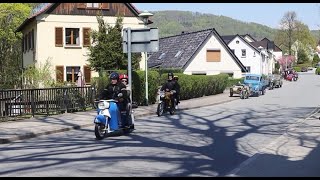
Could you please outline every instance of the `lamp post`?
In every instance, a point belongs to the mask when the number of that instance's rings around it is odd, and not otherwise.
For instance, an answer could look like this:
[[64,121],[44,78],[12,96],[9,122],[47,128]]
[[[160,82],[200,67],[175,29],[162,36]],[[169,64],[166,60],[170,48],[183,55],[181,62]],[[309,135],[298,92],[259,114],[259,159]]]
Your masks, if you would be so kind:
[[[147,69],[148,71],[147,62],[147,52],[144,53],[145,57],[145,103],[147,107],[148,105],[148,76]],[[153,14],[148,12],[149,11],[144,11],[138,15],[140,16],[138,17],[141,17],[144,23],[144,27],[147,28],[148,22],[149,17],[153,16]]]

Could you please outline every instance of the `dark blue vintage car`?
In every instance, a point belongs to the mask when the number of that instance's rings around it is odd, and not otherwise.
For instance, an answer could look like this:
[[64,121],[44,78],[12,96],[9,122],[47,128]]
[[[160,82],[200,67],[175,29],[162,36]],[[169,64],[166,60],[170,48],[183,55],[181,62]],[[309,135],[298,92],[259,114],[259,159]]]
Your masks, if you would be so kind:
[[251,95],[254,95],[259,96],[260,94],[264,95],[266,92],[266,88],[268,84],[267,79],[262,76],[263,75],[255,74],[246,74],[244,80],[244,84],[245,84],[251,87]]

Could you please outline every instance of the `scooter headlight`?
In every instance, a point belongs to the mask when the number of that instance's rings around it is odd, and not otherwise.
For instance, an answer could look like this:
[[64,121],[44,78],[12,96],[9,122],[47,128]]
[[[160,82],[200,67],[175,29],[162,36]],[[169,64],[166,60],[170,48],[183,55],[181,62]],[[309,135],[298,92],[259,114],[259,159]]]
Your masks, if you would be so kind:
[[110,106],[109,102],[99,102],[98,104],[98,108],[103,110],[104,109],[108,109]]

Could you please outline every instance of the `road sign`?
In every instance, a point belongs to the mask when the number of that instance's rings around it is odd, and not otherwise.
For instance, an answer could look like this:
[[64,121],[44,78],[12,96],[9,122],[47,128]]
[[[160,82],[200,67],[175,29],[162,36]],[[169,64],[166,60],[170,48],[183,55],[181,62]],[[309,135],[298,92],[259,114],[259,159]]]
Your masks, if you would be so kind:
[[131,52],[157,52],[159,49],[159,41],[158,28],[145,28],[135,29],[131,29],[131,37],[128,37],[128,28],[123,29],[123,51],[124,53],[128,53],[128,43],[129,39],[127,38],[131,38]]

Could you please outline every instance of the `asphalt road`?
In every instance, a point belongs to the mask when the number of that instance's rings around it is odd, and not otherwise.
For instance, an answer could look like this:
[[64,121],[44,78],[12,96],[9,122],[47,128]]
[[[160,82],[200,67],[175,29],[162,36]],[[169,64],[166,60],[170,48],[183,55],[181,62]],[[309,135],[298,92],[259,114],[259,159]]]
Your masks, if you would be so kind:
[[7,144],[0,144],[0,176],[139,176],[223,176],[254,155],[283,134],[288,126],[310,115],[318,107],[320,100],[320,77],[309,72],[301,74],[297,82],[288,82],[281,88],[267,91],[266,95],[258,97],[251,97],[245,100],[238,100],[227,103],[178,112],[176,115],[163,117],[150,116],[136,120],[136,131],[126,136],[115,136],[99,141],[95,139],[93,127],[54,134]]

